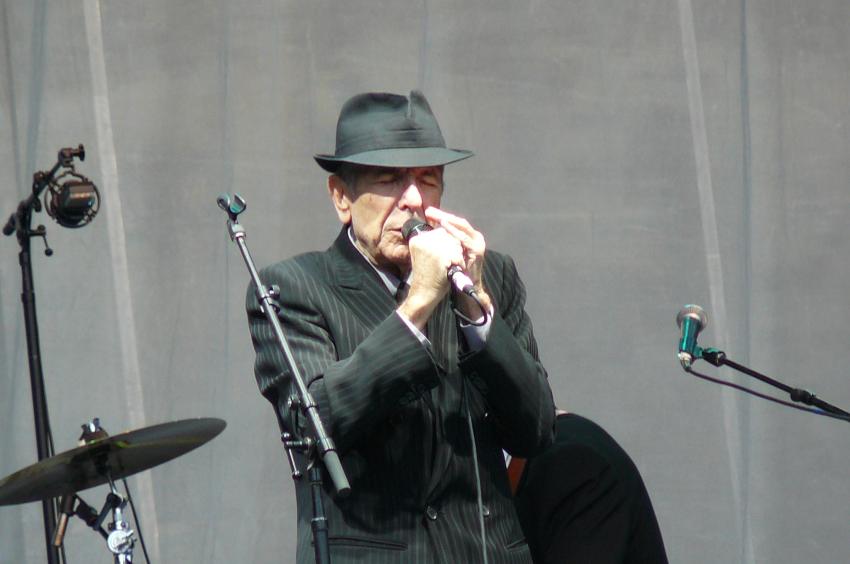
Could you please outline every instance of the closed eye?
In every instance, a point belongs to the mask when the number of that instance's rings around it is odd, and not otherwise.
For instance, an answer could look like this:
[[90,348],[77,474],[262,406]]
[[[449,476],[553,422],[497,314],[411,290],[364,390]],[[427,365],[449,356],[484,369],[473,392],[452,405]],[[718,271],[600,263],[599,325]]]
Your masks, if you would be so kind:
[[391,184],[398,183],[401,177],[402,176],[398,174],[389,173],[383,174],[377,177],[376,182],[382,184]]

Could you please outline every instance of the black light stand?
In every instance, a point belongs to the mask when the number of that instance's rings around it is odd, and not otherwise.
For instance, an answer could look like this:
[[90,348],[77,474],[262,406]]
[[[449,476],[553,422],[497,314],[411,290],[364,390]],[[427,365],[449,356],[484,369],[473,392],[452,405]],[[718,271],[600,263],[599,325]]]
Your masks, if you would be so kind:
[[[327,523],[322,503],[322,476],[319,460],[324,463],[338,497],[343,498],[350,494],[350,486],[341,464],[333,441],[327,434],[319,416],[317,404],[308,390],[285,337],[277,313],[280,307],[276,300],[280,290],[273,286],[268,288],[262,283],[245,241],[245,230],[238,222],[238,215],[246,209],[245,200],[237,194],[232,197],[228,194],[223,194],[216,199],[219,206],[229,217],[227,224],[230,237],[237,245],[251,277],[258,301],[272,328],[291,372],[296,392],[287,402],[291,409],[301,411],[307,418],[313,436],[299,439],[282,430],[281,436],[292,472],[293,480],[301,479],[302,474],[296,465],[292,451],[306,452],[309,463],[309,478],[311,485],[313,508],[312,528],[314,539],[314,553],[317,564],[330,564]],[[278,421],[282,425],[279,412]]]
[[[69,217],[67,227],[78,227],[88,223],[97,211],[97,190],[88,180],[73,171],[73,158],[85,159],[85,152],[82,144],[75,148],[64,148],[59,151],[56,164],[47,172],[37,171],[33,176],[32,193],[20,203],[3,228],[3,235],[10,236],[15,233],[20,246],[19,261],[22,273],[22,298],[26,335],[38,459],[42,460],[53,455],[53,451],[41,360],[30,244],[33,237],[42,237],[45,244],[45,254],[50,257],[53,252],[46,242],[46,228],[41,224],[36,229],[31,228],[32,214],[42,210],[40,198],[44,190],[50,186],[51,200],[46,202],[49,214],[62,223],[61,218]],[[57,522],[57,512],[53,499],[42,500],[46,547],[48,564],[59,564],[59,549],[52,544],[52,538]],[[58,178],[69,174],[76,179],[55,191],[55,177],[60,168],[69,169]],[[60,212],[76,207],[90,210],[81,214],[78,221]],[[74,189],[71,184],[81,186],[82,190]],[[55,215],[58,208],[60,215]]]

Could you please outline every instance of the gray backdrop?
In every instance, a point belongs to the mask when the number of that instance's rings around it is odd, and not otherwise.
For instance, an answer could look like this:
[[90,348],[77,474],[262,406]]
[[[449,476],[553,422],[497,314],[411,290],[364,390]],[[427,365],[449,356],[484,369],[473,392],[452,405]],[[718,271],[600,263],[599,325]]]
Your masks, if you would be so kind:
[[[445,207],[466,214],[487,236],[488,244],[515,256],[529,288],[529,308],[558,405],[600,421],[625,446],[644,474],[673,563],[836,563],[850,560],[850,435],[846,424],[783,408],[686,376],[677,365],[675,314],[683,303],[701,303],[712,319],[700,342],[725,348],[731,358],[816,392],[840,406],[850,406],[846,373],[850,221],[850,4],[845,0],[530,0],[488,0],[399,2],[307,0],[5,0],[0,3],[0,206],[4,218],[29,191],[31,174],[52,166],[58,148],[84,142],[89,157],[77,168],[97,182],[104,198],[101,213],[87,229],[65,230],[41,215],[56,255],[47,259],[33,242],[46,385],[57,451],[73,447],[83,421],[98,415],[111,433],[189,417],[214,416],[228,420],[226,432],[204,448],[131,479],[154,562],[290,562],[295,539],[292,489],[271,409],[256,391],[243,304],[247,275],[214,200],[221,191],[239,191],[249,202],[243,220],[256,261],[262,264],[329,244],[338,229],[313,153],[333,150],[335,116],[346,97],[363,90],[426,91],[451,146],[474,149],[477,157],[448,168]],[[15,240],[0,239],[0,476],[36,461]],[[0,508],[0,563],[43,562],[40,503]],[[104,543],[77,520],[65,541],[71,562],[111,562]],[[88,503],[101,505],[105,491],[101,488],[84,494]],[[759,387],[722,369],[721,376]]]

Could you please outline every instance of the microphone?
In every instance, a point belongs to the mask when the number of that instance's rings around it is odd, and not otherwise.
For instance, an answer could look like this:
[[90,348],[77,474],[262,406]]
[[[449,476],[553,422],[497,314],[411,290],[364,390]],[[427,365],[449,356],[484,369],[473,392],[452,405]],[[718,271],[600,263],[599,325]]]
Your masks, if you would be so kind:
[[407,242],[413,237],[424,231],[429,231],[433,229],[433,227],[420,219],[414,217],[407,220],[402,227],[402,235]]
[[[468,295],[475,294],[475,288],[473,282],[460,266],[456,265],[452,265],[447,271],[447,276],[453,287],[457,290]],[[424,231],[428,231],[434,228],[420,219],[414,217],[407,220],[402,227],[402,237],[407,241]]]
[[679,342],[679,346],[678,357],[682,366],[685,370],[689,370],[693,360],[701,357],[701,350],[696,346],[697,336],[708,324],[707,316],[701,306],[690,304],[684,306],[679,312],[676,319],[678,325],[681,330],[681,338]]
[[52,180],[44,197],[46,213],[62,226],[70,228],[78,228],[90,223],[99,210],[100,196],[95,184],[88,179],[77,173],[73,173],[74,179],[66,181],[60,186]]
[[238,215],[245,211],[246,207],[246,201],[238,193],[233,195],[233,197],[228,193],[223,193],[217,197],[217,203],[220,208],[227,213],[232,222],[236,222]]

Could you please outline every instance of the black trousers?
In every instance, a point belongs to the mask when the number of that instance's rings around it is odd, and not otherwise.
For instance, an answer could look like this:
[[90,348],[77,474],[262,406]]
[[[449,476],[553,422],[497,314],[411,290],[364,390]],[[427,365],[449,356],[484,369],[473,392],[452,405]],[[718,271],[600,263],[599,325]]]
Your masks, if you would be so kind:
[[522,525],[536,564],[664,564],[668,562],[661,534],[652,504],[638,470],[628,455],[607,432],[595,423],[571,412],[557,417],[555,444],[543,453],[527,462],[516,496],[516,504]]

